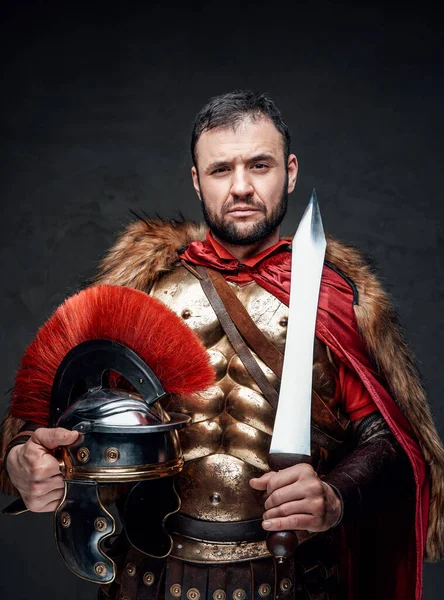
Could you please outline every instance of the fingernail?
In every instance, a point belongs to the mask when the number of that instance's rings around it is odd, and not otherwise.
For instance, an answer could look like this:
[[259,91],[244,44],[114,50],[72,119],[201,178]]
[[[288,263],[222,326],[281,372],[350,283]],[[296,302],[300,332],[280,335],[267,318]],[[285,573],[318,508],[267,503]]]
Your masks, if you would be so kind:
[[268,520],[267,520],[265,521],[264,521],[262,525],[263,525],[264,529],[265,527],[266,529],[271,527],[272,526],[272,522]]

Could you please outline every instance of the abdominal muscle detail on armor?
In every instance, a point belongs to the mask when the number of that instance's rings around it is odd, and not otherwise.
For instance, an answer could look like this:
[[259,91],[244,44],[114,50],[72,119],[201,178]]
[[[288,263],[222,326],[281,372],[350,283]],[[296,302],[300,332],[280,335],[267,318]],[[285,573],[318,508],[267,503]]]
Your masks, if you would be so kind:
[[[216,373],[216,384],[206,391],[188,398],[171,396],[163,405],[167,411],[184,413],[192,417],[192,423],[179,434],[185,461],[184,469],[177,477],[177,490],[181,499],[181,512],[194,518],[217,522],[238,521],[261,518],[263,513],[263,493],[249,487],[249,480],[269,470],[267,461],[274,419],[274,410],[268,403],[234,351],[225,334],[197,279],[183,267],[178,267],[175,271],[163,276],[150,292],[183,319],[200,338],[207,349]],[[230,284],[256,324],[280,350],[284,351],[288,311],[286,306],[254,282],[241,285]],[[269,381],[278,389],[278,378],[258,357],[254,355]]]

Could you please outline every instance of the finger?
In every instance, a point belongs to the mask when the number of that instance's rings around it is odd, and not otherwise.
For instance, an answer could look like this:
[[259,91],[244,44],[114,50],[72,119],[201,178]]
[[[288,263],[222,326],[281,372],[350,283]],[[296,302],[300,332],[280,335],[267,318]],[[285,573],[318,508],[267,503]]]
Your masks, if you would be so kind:
[[306,499],[302,499],[304,500],[299,500],[285,503],[279,506],[270,509],[265,511],[263,515],[263,520],[269,520],[274,518],[290,516],[296,514],[311,514],[314,516],[319,516],[319,512],[314,508],[312,503]]
[[35,499],[42,498],[53,492],[57,492],[58,495],[60,491],[65,489],[65,484],[63,478],[61,474],[60,474],[42,482],[36,482],[32,484],[31,483],[30,492]]
[[304,500],[307,495],[304,490],[304,487],[298,482],[287,486],[278,488],[269,495],[266,499],[264,505],[265,510],[268,510],[272,508],[277,507],[283,504],[297,500]]
[[304,477],[290,485],[276,489],[268,496],[264,504],[266,510],[290,501],[306,498],[315,503],[325,499],[325,494],[323,485],[317,474],[313,472],[313,474]]
[[38,428],[32,435],[32,441],[46,448],[51,450],[61,446],[69,445],[75,442],[79,436],[79,432],[75,431],[71,431],[60,427],[54,428]]
[[19,457],[19,460],[23,468],[30,472],[48,453],[48,450],[40,444],[34,441],[31,437],[23,446],[23,450]]
[[64,490],[58,489],[39,497],[29,496],[24,496],[23,499],[28,509],[32,512],[46,512],[50,509],[45,508],[50,504],[54,504],[55,502],[57,507],[64,496]]
[[261,477],[257,478],[254,478],[250,479],[249,484],[251,487],[257,490],[266,490],[267,488],[268,483],[271,477],[275,474],[277,474],[273,471],[269,471],[271,472],[264,473]]
[[55,512],[59,506],[60,505],[60,501],[54,501],[56,502],[51,502],[40,509],[38,512]]
[[58,460],[53,456],[45,452],[45,453],[36,459],[29,460],[27,464],[27,469],[30,479],[34,482],[44,482],[51,478],[60,474],[60,466]]
[[268,493],[270,494],[277,489],[289,485],[307,477],[316,476],[316,474],[311,466],[305,463],[301,463],[284,469],[273,474],[273,477],[270,477],[267,488]]
[[53,456],[47,453],[41,460],[42,472],[44,468],[44,472],[47,478],[58,476],[61,474],[59,461]]
[[307,530],[313,532],[323,531],[327,529],[322,520],[312,515],[302,514],[298,514],[285,517],[264,520],[262,525],[265,530],[270,531],[282,531],[303,530]]
[[32,512],[39,513],[49,512],[53,512],[59,507],[61,500],[57,499],[57,500],[49,502],[49,503],[42,505],[41,504],[38,508],[32,509],[28,509]]

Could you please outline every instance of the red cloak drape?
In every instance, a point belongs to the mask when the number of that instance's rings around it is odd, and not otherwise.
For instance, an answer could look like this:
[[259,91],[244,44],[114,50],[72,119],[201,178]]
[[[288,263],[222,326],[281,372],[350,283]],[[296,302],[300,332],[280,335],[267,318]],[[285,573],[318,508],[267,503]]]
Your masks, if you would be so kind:
[[[427,529],[430,488],[425,462],[409,423],[387,389],[387,384],[377,371],[366,350],[365,339],[359,334],[354,308],[354,292],[349,282],[329,266],[325,265],[323,270],[317,316],[316,333],[317,338],[327,344],[338,358],[357,373],[400,444],[410,459],[416,486],[415,497],[383,515],[379,515],[342,527],[341,552],[340,561],[349,599],[359,600],[378,597],[378,600],[420,600],[422,596],[422,571]],[[289,302],[291,267],[291,255],[283,245],[253,266],[241,265],[237,259],[221,258],[209,241],[193,242],[179,257],[190,263],[219,269],[228,280],[241,270],[248,272],[252,279],[288,306]]]

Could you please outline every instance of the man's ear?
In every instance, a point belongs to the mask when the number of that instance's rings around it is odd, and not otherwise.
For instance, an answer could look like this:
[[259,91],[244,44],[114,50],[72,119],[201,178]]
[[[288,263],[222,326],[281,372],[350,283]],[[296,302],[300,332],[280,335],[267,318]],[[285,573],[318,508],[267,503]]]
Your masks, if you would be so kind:
[[193,166],[191,170],[192,177],[193,183],[194,188],[200,200],[201,200],[201,196],[199,179],[197,170],[195,166]]
[[291,193],[294,189],[296,183],[298,171],[298,163],[297,158],[294,154],[290,154],[288,158],[287,164],[288,174],[288,193]]

